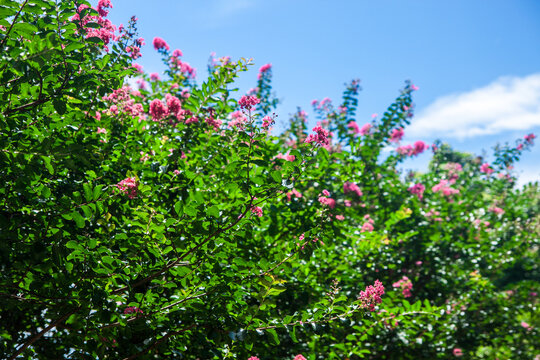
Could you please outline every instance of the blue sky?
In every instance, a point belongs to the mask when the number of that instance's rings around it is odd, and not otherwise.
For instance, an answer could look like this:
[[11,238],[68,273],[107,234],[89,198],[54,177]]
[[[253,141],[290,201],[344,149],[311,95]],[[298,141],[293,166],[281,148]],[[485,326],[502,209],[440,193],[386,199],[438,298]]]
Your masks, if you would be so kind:
[[[206,66],[210,52],[223,56],[253,58],[255,64],[249,72],[243,74],[237,83],[243,93],[255,85],[258,67],[267,63],[273,64],[274,88],[282,102],[277,112],[283,122],[299,106],[311,113],[310,100],[329,97],[338,103],[345,82],[360,77],[362,86],[357,122],[361,125],[369,121],[373,113],[381,114],[397,95],[405,80],[410,79],[421,89],[415,93],[416,113],[410,129],[406,129],[405,143],[419,139],[430,142],[437,138],[450,143],[457,149],[479,154],[498,142],[509,142],[530,132],[540,133],[540,0],[455,0],[450,2],[427,0],[330,1],[302,0],[211,0],[197,1],[175,0],[115,0],[109,17],[115,24],[126,23],[133,14],[139,18],[139,32],[148,44],[142,49],[143,57],[137,61],[149,72],[162,72],[164,68],[157,53],[150,44],[155,36],[163,37],[173,49],[182,49],[185,60],[197,69],[199,83],[206,77]],[[521,182],[540,179],[540,138],[531,152],[526,152],[516,170],[521,173]],[[422,155],[417,159],[407,163],[406,167],[423,169],[430,155]]]

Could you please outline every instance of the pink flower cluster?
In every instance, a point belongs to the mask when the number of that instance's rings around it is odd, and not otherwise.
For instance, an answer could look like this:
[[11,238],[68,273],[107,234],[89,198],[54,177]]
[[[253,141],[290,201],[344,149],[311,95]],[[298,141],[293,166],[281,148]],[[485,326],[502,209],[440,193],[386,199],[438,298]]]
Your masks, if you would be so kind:
[[372,128],[372,124],[368,123],[366,123],[360,128],[359,133],[362,137],[363,136],[369,133],[371,128]]
[[70,19],[73,21],[80,21],[83,28],[89,23],[96,23],[100,26],[96,28],[90,27],[85,28],[86,38],[96,37],[101,39],[105,45],[105,49],[108,51],[107,45],[109,44],[110,40],[117,40],[118,38],[115,34],[116,30],[116,26],[111,23],[111,21],[105,18],[108,14],[107,8],[112,8],[112,4],[110,0],[99,0],[98,2],[97,9],[99,16],[86,15],[81,19],[81,14],[84,9],[88,8],[88,6],[84,4],[80,5],[77,10],[77,14]]
[[138,313],[143,313],[143,312],[140,308],[133,306],[126,308],[123,313],[125,314]]
[[459,174],[462,170],[462,168],[461,164],[457,163],[446,163],[444,166],[444,167],[448,172],[450,181],[451,180],[457,180],[459,176]]
[[456,181],[442,179],[438,184],[432,187],[432,191],[436,193],[437,192],[441,192],[445,196],[449,196],[454,195],[459,193],[459,191],[460,190],[449,187]]
[[261,67],[259,70],[258,79],[260,80],[266,72],[267,73],[272,68],[272,64],[269,63],[262,66]]
[[[183,61],[176,56],[175,57],[173,52],[173,56],[172,56],[170,61],[171,65],[174,69],[178,70],[182,73],[188,78],[194,79],[196,76],[196,69],[193,67],[187,62]],[[177,51],[181,54],[180,50],[174,50]]]
[[480,168],[480,172],[484,173],[488,175],[491,175],[494,171],[490,166],[488,163],[483,163]]
[[417,195],[418,199],[422,200],[424,191],[425,191],[425,187],[423,184],[417,183],[419,184],[415,184],[407,189],[412,194],[413,194]]
[[403,128],[396,128],[398,129],[393,129],[390,135],[390,142],[394,142],[395,143],[400,142],[404,135],[404,131]]
[[503,214],[505,212],[502,208],[494,206],[488,209],[491,212],[495,213],[496,215]]
[[262,217],[263,215],[263,209],[261,207],[257,206],[252,206],[250,210],[251,210],[252,213],[259,217]]
[[370,216],[371,215],[367,214],[364,216],[364,220],[366,220],[362,226],[361,231],[362,232],[372,232],[374,229],[374,225],[373,227],[374,221]]
[[170,48],[166,41],[159,37],[155,37],[153,40],[153,45],[155,50],[166,49],[164,50],[169,51]]
[[319,197],[318,200],[323,206],[327,206],[332,209],[335,208],[336,202],[335,200],[329,197],[330,195],[330,193],[326,189],[322,191],[322,196]]
[[533,133],[531,133],[529,134],[524,136],[524,139],[528,144],[532,144],[534,140],[536,137],[537,136]]
[[361,302],[361,307],[369,309],[369,311],[375,311],[375,305],[382,303],[382,296],[385,292],[384,287],[380,281],[376,280],[373,286],[371,285],[367,286],[365,290],[360,292],[358,298]]
[[413,156],[419,155],[419,154],[423,152],[430,147],[427,145],[422,141],[418,141],[411,145],[407,145],[398,147],[396,150],[400,155]]
[[251,108],[259,103],[260,103],[260,99],[254,96],[242,96],[238,103],[242,109],[250,110]]
[[403,276],[399,281],[395,282],[392,286],[395,288],[400,288],[404,297],[407,298],[412,296],[411,291],[413,287],[412,281],[406,276]]
[[262,118],[262,126],[264,129],[268,129],[270,126],[274,124],[274,120],[273,118],[269,116],[266,116]]
[[296,355],[293,360],[306,360],[306,359],[303,355],[299,354],[300,355]]
[[103,101],[108,101],[113,104],[109,109],[109,113],[116,115],[120,112],[124,113],[133,117],[141,116],[144,112],[143,105],[135,102],[135,100],[130,97],[131,89],[129,86],[124,86],[114,91],[108,95],[103,97]]
[[150,104],[149,114],[153,117],[151,118],[155,121],[159,121],[168,116],[169,112],[166,106],[162,101],[158,99],[154,99]]
[[286,195],[289,203],[291,200],[293,195],[297,198],[301,198],[302,196],[302,194],[298,191],[295,189],[293,189],[293,190],[286,193]]
[[453,355],[457,357],[459,357],[463,356],[463,352],[462,351],[460,348],[454,348],[453,351]]
[[347,127],[352,130],[350,131],[354,134],[358,134],[360,131],[360,129],[358,125],[355,121],[350,121],[347,126]]
[[138,186],[135,178],[133,177],[128,177],[117,184],[115,185],[121,192],[125,194],[131,199],[135,198],[137,195],[137,188]]
[[274,158],[281,159],[288,161],[295,161],[295,159],[296,159],[294,155],[284,155],[281,153],[280,153]]
[[364,195],[363,194],[360,188],[357,184],[349,182],[345,182],[343,185],[343,189],[345,194],[352,192],[356,194],[360,197],[360,196]]
[[329,137],[330,135],[328,131],[324,129],[320,126],[316,126],[311,130],[315,132],[315,134],[309,134],[307,138],[303,141],[306,143],[310,143],[314,142],[322,146],[326,146],[330,144],[330,140]]
[[239,128],[237,129],[242,130],[244,127],[245,122],[246,123],[248,119],[247,118],[240,110],[232,112],[230,115],[231,120],[228,124],[228,128],[234,127]]

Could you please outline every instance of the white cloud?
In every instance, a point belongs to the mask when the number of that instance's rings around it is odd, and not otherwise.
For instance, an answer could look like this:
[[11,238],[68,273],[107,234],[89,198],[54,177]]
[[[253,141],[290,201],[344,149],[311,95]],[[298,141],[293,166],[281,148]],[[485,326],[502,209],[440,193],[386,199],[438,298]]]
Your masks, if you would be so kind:
[[483,135],[491,135],[512,130],[520,130],[525,131],[540,125],[540,72],[524,77],[501,77],[487,86],[463,93],[448,95],[439,98],[425,109],[420,111],[408,129],[408,135],[419,137],[431,136],[445,138],[451,137],[460,139]]

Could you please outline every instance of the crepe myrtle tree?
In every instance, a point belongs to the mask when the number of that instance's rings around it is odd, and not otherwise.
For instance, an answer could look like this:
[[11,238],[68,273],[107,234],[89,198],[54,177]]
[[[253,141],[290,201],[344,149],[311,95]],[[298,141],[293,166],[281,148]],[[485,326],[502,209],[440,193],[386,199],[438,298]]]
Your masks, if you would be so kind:
[[[235,96],[234,79],[252,64],[251,60],[210,57],[208,78],[198,84],[195,69],[161,37],[151,41],[163,60],[164,74],[147,74],[135,61],[145,40],[137,37],[135,17],[125,26],[112,24],[107,18],[112,2],[100,0],[94,8],[86,1],[0,0],[0,195],[0,354],[7,359],[224,359],[301,359],[534,358],[538,353],[538,252],[540,200],[537,183],[516,188],[512,165],[534,144],[535,134],[495,148],[492,161],[456,151],[445,144],[401,143],[414,111],[414,85],[408,81],[384,114],[358,124],[356,115],[360,85],[359,79],[346,84],[340,104],[328,98],[312,101],[316,124],[312,123],[307,112],[298,108],[279,135],[274,129],[278,100],[272,89],[272,64],[260,66],[257,84],[248,94]],[[425,155],[433,153],[428,172],[403,174],[399,166],[408,157]]]

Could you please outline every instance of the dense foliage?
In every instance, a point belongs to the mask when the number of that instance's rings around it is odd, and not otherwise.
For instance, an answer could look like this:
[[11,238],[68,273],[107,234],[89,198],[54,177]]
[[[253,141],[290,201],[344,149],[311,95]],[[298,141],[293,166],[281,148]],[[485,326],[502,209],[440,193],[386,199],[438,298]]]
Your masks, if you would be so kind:
[[[251,61],[211,58],[208,78],[198,86],[193,68],[160,37],[152,41],[167,67],[164,80],[131,64],[145,40],[136,38],[136,18],[126,27],[116,27],[106,18],[111,1],[101,0],[95,9],[83,0],[0,0],[0,357],[10,359],[133,359],[138,358],[197,359],[360,359],[426,359],[459,357],[485,359],[532,359],[540,353],[538,331],[540,200],[538,183],[516,188],[511,166],[534,141],[532,133],[514,145],[497,146],[492,164],[439,143],[397,146],[412,115],[414,85],[408,82],[385,114],[360,127],[354,120],[360,83],[356,79],[346,86],[341,104],[334,106],[329,98],[313,102],[318,126],[308,125],[307,113],[298,109],[281,135],[272,135],[277,100],[271,88],[272,65],[262,66],[256,86],[248,95],[234,98],[234,78],[249,67]],[[397,169],[404,159],[429,150],[434,153],[428,172],[403,174]]]

